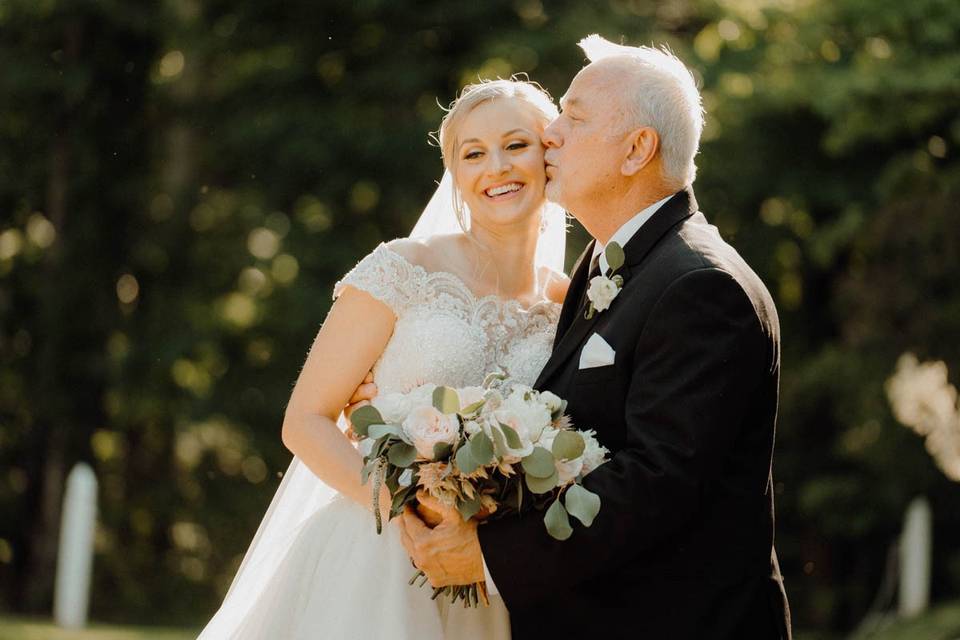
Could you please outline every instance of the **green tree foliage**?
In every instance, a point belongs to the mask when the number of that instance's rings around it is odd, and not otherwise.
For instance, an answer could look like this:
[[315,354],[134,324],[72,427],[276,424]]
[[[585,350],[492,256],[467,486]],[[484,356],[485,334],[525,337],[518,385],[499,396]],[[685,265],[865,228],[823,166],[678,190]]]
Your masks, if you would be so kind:
[[[591,31],[632,44],[666,42],[697,71],[709,113],[696,186],[701,207],[768,282],[781,312],[784,346],[783,394],[776,460],[779,548],[798,625],[843,630],[856,622],[871,602],[905,505],[918,492],[932,497],[937,529],[936,595],[955,594],[960,585],[959,492],[934,468],[919,439],[893,421],[882,387],[904,350],[947,361],[954,382],[960,366],[960,297],[957,286],[960,117],[960,8],[947,0],[889,1],[619,0],[591,3],[492,0],[482,3],[354,1],[335,2],[9,0],[0,3],[0,353],[0,609],[48,610],[63,477],[76,460],[92,461],[102,482],[93,607],[99,619],[200,622],[216,608],[290,458],[278,438],[285,403],[306,351],[329,306],[332,283],[379,241],[406,234],[441,174],[440,153],[426,142],[460,85],[478,78],[527,72],[558,97],[584,60],[574,42]],[[580,228],[570,235],[573,254],[586,237]]]

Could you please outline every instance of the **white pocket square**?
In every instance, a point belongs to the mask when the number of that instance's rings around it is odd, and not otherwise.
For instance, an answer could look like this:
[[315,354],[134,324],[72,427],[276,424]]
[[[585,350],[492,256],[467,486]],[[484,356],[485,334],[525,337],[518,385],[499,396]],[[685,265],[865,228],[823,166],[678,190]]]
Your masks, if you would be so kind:
[[588,340],[581,352],[579,362],[579,369],[585,369],[606,366],[614,364],[615,358],[615,351],[599,334],[594,333]]

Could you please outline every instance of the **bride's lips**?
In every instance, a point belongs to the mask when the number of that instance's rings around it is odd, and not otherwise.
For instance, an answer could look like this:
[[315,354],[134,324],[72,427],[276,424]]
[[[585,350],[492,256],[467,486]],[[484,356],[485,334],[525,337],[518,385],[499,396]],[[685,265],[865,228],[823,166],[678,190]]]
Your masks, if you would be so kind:
[[[489,187],[483,190],[483,194],[486,199],[493,202],[499,202],[509,200],[519,196],[522,191],[526,187],[525,183],[517,181],[507,181]],[[495,191],[508,186],[515,187],[508,191],[491,195],[491,191]]]

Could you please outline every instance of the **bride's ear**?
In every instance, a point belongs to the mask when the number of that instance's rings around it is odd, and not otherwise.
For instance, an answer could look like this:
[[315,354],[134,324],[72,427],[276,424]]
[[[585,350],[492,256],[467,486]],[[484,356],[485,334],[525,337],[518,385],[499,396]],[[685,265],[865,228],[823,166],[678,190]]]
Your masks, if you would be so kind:
[[648,126],[636,129],[627,135],[626,142],[629,146],[628,152],[621,165],[621,173],[625,176],[633,176],[638,173],[653,160],[659,149],[659,136],[656,130]]

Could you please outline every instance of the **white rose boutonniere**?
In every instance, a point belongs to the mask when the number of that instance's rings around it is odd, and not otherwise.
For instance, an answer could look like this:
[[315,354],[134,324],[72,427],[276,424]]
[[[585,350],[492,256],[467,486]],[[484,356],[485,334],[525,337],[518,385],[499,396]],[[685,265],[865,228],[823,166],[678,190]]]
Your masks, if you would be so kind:
[[591,279],[586,295],[590,302],[585,315],[585,319],[591,319],[595,313],[608,309],[621,290],[624,282],[623,277],[615,272],[624,265],[625,257],[623,250],[618,243],[612,242],[604,249],[604,255],[610,268],[610,277],[600,275]]

